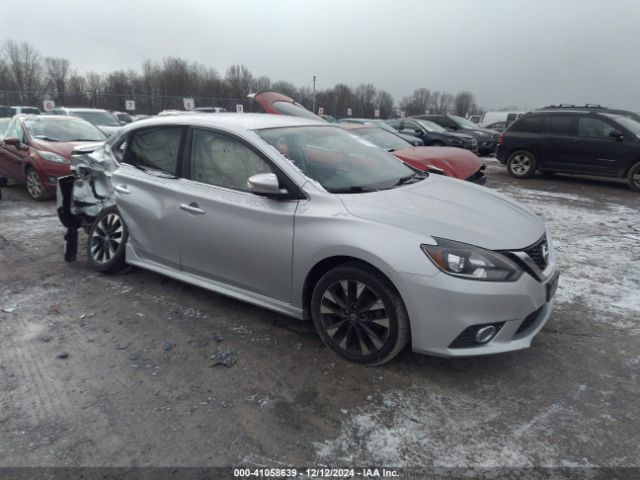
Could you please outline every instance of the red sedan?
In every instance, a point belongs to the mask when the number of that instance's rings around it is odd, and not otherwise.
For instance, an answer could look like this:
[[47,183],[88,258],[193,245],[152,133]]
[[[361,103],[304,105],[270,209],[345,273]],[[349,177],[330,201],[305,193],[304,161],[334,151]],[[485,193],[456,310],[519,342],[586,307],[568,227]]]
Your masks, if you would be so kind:
[[58,177],[69,175],[71,155],[74,146],[89,142],[103,142],[107,136],[90,123],[80,118],[50,115],[20,115],[14,117],[4,130],[0,144],[0,176],[16,183],[25,183],[29,194],[35,200],[43,200],[52,196],[55,192]]

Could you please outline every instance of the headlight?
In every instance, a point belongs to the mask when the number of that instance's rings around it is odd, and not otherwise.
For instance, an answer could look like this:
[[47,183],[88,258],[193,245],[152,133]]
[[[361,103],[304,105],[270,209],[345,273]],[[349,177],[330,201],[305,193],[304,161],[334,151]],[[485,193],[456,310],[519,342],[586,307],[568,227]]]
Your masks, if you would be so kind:
[[46,151],[38,151],[39,156],[48,161],[49,161],[61,164],[70,164],[70,161],[66,158],[59,155],[55,153]]
[[518,279],[523,271],[512,261],[502,254],[470,245],[443,239],[436,238],[437,245],[421,245],[422,249],[438,268],[448,274],[473,280],[496,281],[513,281]]

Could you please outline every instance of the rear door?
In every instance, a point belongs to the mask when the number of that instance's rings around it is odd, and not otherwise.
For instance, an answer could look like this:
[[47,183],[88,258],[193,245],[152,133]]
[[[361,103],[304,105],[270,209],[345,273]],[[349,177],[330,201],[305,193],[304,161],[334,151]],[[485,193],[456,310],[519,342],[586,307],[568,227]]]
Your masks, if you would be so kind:
[[120,168],[113,173],[112,180],[117,206],[129,230],[129,244],[140,258],[178,269],[180,262],[179,242],[177,232],[177,210],[176,190],[179,180],[177,176],[186,128],[182,126],[162,126],[138,129],[129,134]]
[[263,154],[241,139],[227,133],[208,129],[193,128],[189,142],[190,160],[185,176],[190,180],[181,180],[178,193],[179,217],[176,224],[181,246],[181,267],[183,271],[285,302],[291,301],[291,281],[294,217],[298,201],[268,198],[248,192],[247,178],[260,173],[279,173],[276,168]]

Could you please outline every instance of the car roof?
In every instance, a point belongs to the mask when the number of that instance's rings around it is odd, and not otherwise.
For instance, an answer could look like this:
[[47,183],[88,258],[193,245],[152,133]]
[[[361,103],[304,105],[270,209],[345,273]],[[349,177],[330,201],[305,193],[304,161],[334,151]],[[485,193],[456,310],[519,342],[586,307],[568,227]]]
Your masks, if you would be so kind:
[[55,110],[62,109],[72,112],[91,112],[95,111],[111,113],[107,110],[103,109],[90,108],[70,107],[56,107]]
[[332,126],[326,122],[304,118],[285,115],[264,114],[252,113],[221,113],[214,116],[207,114],[199,114],[195,113],[190,115],[169,115],[158,117],[154,117],[136,122],[125,129],[136,129],[145,126],[156,126],[172,124],[195,125],[207,126],[238,127],[250,130],[257,130],[271,128],[302,126]]

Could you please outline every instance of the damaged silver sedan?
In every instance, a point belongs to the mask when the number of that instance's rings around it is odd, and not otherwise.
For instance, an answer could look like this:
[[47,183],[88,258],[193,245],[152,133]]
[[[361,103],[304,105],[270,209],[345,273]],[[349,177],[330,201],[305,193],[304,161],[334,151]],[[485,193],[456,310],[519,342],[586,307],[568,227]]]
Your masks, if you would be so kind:
[[485,188],[454,179],[413,170],[388,153],[338,127],[308,119],[274,115],[224,114],[167,117],[131,123],[101,146],[74,150],[71,176],[59,180],[59,217],[67,229],[66,260],[75,260],[79,227],[88,233],[87,258],[94,269],[107,273],[134,265],[300,319],[311,319],[325,344],[344,358],[364,364],[381,364],[395,357],[409,342],[415,352],[446,356],[482,355],[527,348],[550,316],[558,277],[552,239],[540,219],[520,205]]

